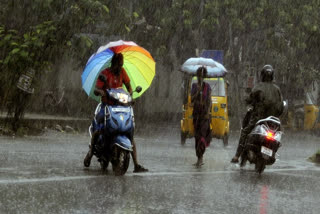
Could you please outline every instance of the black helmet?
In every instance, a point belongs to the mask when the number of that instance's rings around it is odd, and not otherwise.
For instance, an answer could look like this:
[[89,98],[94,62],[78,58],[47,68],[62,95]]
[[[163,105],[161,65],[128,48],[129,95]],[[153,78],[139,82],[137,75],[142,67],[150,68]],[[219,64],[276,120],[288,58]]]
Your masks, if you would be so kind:
[[264,82],[269,82],[273,81],[274,77],[274,70],[272,66],[270,65],[266,65],[262,68],[261,73],[261,81]]

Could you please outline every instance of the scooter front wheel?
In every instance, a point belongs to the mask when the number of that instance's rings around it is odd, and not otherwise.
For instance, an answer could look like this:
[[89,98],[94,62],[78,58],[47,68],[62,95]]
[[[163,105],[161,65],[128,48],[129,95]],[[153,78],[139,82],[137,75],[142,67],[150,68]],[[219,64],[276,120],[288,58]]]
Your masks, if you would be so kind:
[[116,148],[117,151],[115,155],[114,160],[112,163],[113,172],[114,172],[116,176],[120,176],[125,174],[128,168],[130,161],[130,155],[129,151],[126,151],[122,149]]

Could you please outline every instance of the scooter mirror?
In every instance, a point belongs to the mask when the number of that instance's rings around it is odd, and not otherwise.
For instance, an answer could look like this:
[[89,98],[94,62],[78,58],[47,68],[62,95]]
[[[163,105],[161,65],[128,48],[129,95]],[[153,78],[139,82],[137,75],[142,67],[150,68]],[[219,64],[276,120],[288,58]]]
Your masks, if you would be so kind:
[[142,91],[142,87],[141,86],[137,86],[135,91],[138,93],[140,93]]

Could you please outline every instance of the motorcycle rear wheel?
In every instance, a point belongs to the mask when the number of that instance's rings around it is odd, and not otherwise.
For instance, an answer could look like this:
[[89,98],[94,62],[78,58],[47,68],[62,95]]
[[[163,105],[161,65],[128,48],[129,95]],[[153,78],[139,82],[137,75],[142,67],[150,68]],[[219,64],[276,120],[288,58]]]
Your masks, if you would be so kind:
[[128,168],[130,161],[130,154],[129,152],[122,149],[118,149],[117,147],[116,157],[114,157],[114,161],[112,162],[112,166],[114,174],[117,176],[121,176],[125,174]]

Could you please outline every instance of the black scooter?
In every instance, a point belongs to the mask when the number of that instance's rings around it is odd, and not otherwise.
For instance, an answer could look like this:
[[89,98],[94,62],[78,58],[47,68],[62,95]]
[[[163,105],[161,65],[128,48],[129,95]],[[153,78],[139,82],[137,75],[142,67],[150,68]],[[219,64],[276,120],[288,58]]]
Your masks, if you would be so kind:
[[243,153],[242,152],[240,165],[241,167],[245,166],[245,165],[248,160],[251,164],[255,164],[255,171],[260,174],[264,171],[266,165],[271,165],[275,162],[276,158],[275,157],[276,153],[281,145],[280,140],[281,142],[281,137],[283,133],[281,130],[281,124],[280,119],[276,117],[270,116],[257,122],[254,128],[248,136],[246,142]]

